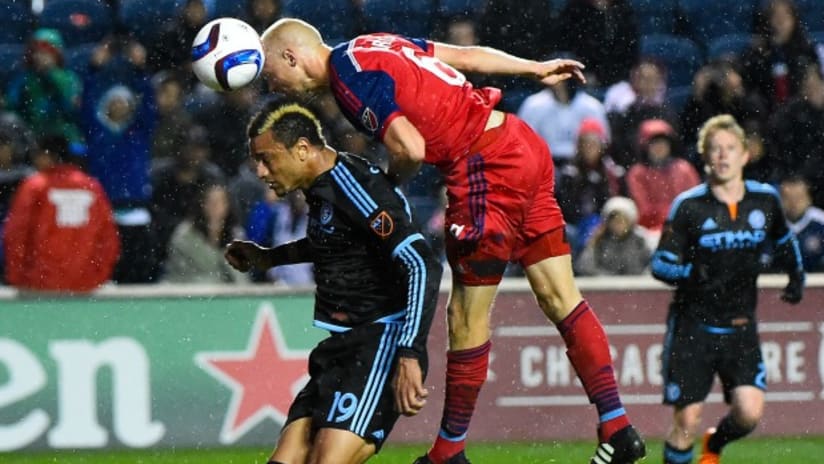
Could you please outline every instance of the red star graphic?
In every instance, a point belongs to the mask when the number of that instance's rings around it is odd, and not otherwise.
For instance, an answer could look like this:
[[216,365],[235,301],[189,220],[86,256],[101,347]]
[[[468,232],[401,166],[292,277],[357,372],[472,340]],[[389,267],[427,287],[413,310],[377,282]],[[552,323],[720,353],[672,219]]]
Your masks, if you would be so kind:
[[301,350],[289,350],[285,345],[283,335],[272,307],[265,304],[258,312],[246,351],[242,352],[203,352],[196,355],[196,363],[213,376],[232,389],[233,395],[220,435],[221,444],[232,444],[268,416],[280,424],[286,420],[288,409],[294,397],[307,380],[307,363],[309,351]]

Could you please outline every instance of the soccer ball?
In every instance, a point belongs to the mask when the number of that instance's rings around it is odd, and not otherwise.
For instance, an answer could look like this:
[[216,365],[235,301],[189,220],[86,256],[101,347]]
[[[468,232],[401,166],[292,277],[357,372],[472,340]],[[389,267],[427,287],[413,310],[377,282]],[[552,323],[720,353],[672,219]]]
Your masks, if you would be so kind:
[[213,20],[202,27],[195,37],[191,49],[194,73],[201,82],[212,89],[220,91],[231,91],[247,85],[256,79],[263,67],[264,57],[260,37],[251,25],[234,18],[225,17]]

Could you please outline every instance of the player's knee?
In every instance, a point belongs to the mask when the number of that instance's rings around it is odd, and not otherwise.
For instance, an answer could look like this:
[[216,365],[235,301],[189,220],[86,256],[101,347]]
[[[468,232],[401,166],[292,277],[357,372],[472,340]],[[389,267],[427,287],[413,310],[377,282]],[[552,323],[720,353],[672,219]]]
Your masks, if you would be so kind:
[[695,439],[702,422],[701,410],[693,408],[688,408],[674,415],[674,427],[679,435],[690,440]]
[[733,418],[738,426],[744,429],[752,430],[756,428],[762,417],[762,411],[758,409],[754,409],[752,410],[739,410],[734,413]]

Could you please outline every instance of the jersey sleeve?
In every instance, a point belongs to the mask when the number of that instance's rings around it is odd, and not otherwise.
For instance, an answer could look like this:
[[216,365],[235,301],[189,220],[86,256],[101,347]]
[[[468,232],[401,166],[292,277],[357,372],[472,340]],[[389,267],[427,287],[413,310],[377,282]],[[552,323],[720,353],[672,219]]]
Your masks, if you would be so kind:
[[688,214],[683,201],[676,198],[673,204],[663,227],[663,231],[657,248],[652,257],[651,268],[652,275],[657,279],[672,284],[676,284],[689,278],[693,264],[686,261],[686,251],[688,244],[688,235],[689,225]]
[[331,171],[332,178],[348,201],[340,201],[336,204],[352,219],[352,223],[361,226],[367,238],[375,243],[386,259],[390,260],[403,278],[406,298],[402,334],[398,343],[400,356],[420,358],[426,354],[426,342],[436,307],[442,270],[439,260],[412,223],[409,205],[400,190],[392,186],[389,180],[379,168],[372,166],[367,177],[357,176],[343,163],[338,163]]
[[797,238],[788,226],[779,195],[775,188],[769,187],[772,193],[769,197],[771,201],[771,214],[773,218],[768,232],[769,238],[773,241],[774,245],[773,259],[778,267],[788,273],[798,273],[803,272],[803,260]]
[[434,52],[434,44],[421,39],[411,39],[385,34],[375,34],[360,37],[333,49],[330,59],[330,82],[332,90],[345,116],[359,129],[381,140],[391,121],[403,113],[396,98],[396,89],[408,85],[408,80],[419,73],[400,50],[407,49],[414,50],[414,54],[431,56]]

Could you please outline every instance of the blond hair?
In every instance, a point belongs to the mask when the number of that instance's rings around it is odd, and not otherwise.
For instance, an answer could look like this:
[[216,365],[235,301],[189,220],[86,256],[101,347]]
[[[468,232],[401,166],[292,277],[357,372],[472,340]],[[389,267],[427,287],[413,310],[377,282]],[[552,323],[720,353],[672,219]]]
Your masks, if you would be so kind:
[[726,130],[734,134],[741,141],[742,145],[747,146],[746,139],[746,134],[744,130],[738,123],[732,115],[728,114],[723,114],[712,117],[703,124],[698,133],[697,150],[704,160],[709,147],[710,139],[714,133],[720,130]]

